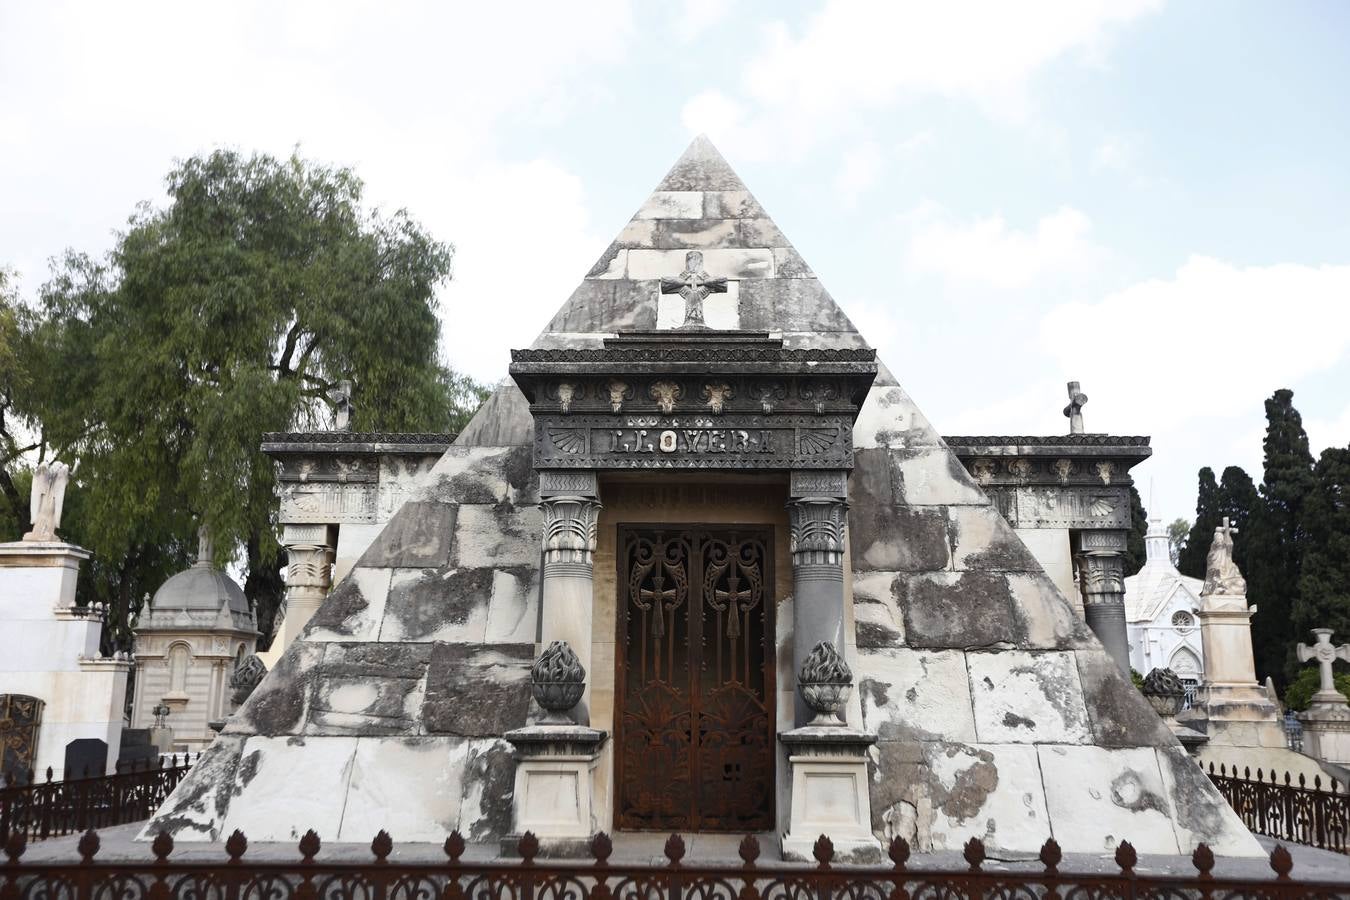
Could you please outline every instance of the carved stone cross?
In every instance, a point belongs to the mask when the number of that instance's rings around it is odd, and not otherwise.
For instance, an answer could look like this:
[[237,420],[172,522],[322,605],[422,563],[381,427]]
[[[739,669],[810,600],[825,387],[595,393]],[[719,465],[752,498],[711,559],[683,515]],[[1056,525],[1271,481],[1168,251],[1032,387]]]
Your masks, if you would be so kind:
[[[1311,630],[1317,637],[1317,642],[1311,647],[1300,642],[1296,648],[1298,658],[1301,663],[1316,659],[1320,667],[1320,688],[1314,699],[1329,700],[1333,702],[1339,700],[1341,705],[1347,702],[1337,691],[1334,684],[1333,663],[1338,658],[1350,663],[1350,644],[1344,644],[1338,647],[1332,646],[1331,639],[1333,633],[1331,629],[1320,628]],[[1328,696],[1318,697],[1324,694]]]
[[1070,434],[1081,434],[1085,432],[1082,408],[1089,399],[1080,389],[1080,383],[1076,381],[1067,382],[1068,395],[1070,402],[1064,409],[1063,414],[1070,419]]
[[686,255],[686,269],[675,278],[662,278],[660,288],[662,294],[680,294],[685,300],[685,313],[684,322],[680,327],[684,329],[700,329],[707,328],[703,314],[703,303],[711,293],[726,293],[728,289],[726,277],[712,278],[703,268],[703,257],[700,251],[689,251]]

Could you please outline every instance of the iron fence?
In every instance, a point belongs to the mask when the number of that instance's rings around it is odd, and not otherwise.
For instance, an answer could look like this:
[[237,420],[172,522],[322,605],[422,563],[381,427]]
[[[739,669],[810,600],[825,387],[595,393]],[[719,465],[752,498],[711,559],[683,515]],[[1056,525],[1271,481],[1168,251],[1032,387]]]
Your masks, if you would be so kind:
[[168,762],[161,756],[157,762],[119,768],[115,774],[90,776],[86,770],[84,777],[53,781],[51,768],[47,769],[45,782],[35,781],[30,771],[24,780],[0,783],[0,835],[23,835],[26,840],[37,840],[149,819],[189,770],[192,762],[185,753],[181,759],[175,754]]
[[1347,854],[1350,835],[1350,796],[1334,778],[1325,789],[1320,777],[1315,776],[1312,785],[1308,785],[1304,775],[1300,774],[1296,783],[1286,771],[1281,784],[1273,770],[1266,774],[1259,768],[1254,779],[1248,767],[1240,777],[1235,767],[1230,771],[1222,764],[1217,772],[1211,762],[1207,775],[1250,830],[1256,834]]
[[16,834],[5,843],[8,864],[0,867],[0,898],[7,900],[408,900],[976,900],[1060,900],[1135,900],[1214,900],[1306,898],[1345,898],[1350,883],[1293,880],[1291,855],[1280,845],[1270,854],[1271,877],[1238,879],[1215,876],[1215,855],[1202,843],[1192,855],[1193,875],[1147,875],[1136,872],[1137,856],[1129,842],[1121,841],[1115,855],[1118,873],[1076,874],[1059,871],[1062,854],[1056,842],[1047,839],[1039,854],[1041,871],[1010,872],[984,870],[985,846],[974,838],[964,848],[965,870],[915,870],[908,867],[910,847],[899,837],[889,844],[889,866],[835,866],[833,844],[823,834],[814,845],[815,865],[759,864],[760,843],[749,835],[739,845],[740,865],[684,865],[685,842],[676,834],[665,842],[666,865],[611,863],[612,841],[602,832],[590,842],[590,861],[539,860],[539,841],[528,832],[518,843],[519,860],[464,861],[465,841],[457,831],[444,841],[445,862],[392,862],[393,840],[382,830],[371,843],[372,858],[365,861],[320,861],[320,838],[311,830],[299,842],[300,859],[290,862],[244,860],[248,842],[238,830],[225,842],[226,859],[208,863],[171,861],[174,841],[161,833],[149,847],[154,859],[140,862],[98,862],[99,836],[90,830],[78,842],[79,861],[24,863],[25,840]]

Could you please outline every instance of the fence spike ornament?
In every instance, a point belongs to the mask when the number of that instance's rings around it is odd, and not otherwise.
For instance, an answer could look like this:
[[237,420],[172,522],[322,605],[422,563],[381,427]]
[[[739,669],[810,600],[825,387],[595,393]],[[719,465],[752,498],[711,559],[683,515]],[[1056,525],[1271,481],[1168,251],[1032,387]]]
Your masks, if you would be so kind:
[[986,856],[985,846],[979,838],[972,837],[965,844],[963,850],[963,857],[968,864],[970,872],[978,872]]
[[238,864],[247,849],[248,842],[245,836],[241,830],[235,829],[227,839],[225,843],[225,849],[231,864]]
[[95,830],[89,829],[82,836],[78,842],[77,846],[77,850],[84,863],[91,863],[100,848],[100,840]]
[[1292,856],[1283,845],[1277,844],[1272,851],[1270,857],[1270,867],[1276,874],[1277,880],[1284,881],[1290,880],[1290,873],[1294,867]]
[[888,855],[891,860],[896,871],[904,872],[912,851],[907,840],[897,835],[890,842],[888,848]]
[[321,849],[321,841],[319,836],[315,830],[309,828],[300,839],[298,843],[298,849],[302,856],[302,862],[311,864]]
[[759,841],[757,837],[753,835],[747,835],[739,842],[738,849],[738,855],[743,862],[746,868],[750,868],[754,866],[761,853],[761,849]]
[[670,862],[671,867],[678,867],[686,853],[686,847],[685,842],[679,834],[671,834],[665,843],[664,848],[664,854]]
[[597,865],[604,866],[614,850],[612,840],[606,832],[598,831],[593,837],[590,844],[590,852]]
[[1128,840],[1122,840],[1118,846],[1114,855],[1114,860],[1121,869],[1123,875],[1129,876],[1134,874],[1133,870],[1137,863],[1138,857],[1136,850]]
[[813,845],[813,856],[816,860],[818,864],[818,868],[825,869],[829,869],[834,856],[834,848],[833,843],[825,834],[821,834],[816,840]]
[[156,862],[162,864],[166,863],[174,848],[174,842],[172,836],[166,831],[161,830],[154,839],[151,845],[151,849],[156,859]]
[[464,838],[460,831],[456,829],[447,837],[443,845],[443,851],[452,863],[457,863],[465,851],[466,847],[466,843]]
[[1039,852],[1039,859],[1045,868],[1045,875],[1050,876],[1058,875],[1058,865],[1062,860],[1063,855],[1060,845],[1051,837],[1046,840]]
[[382,864],[386,863],[387,859],[393,848],[393,842],[389,833],[385,829],[380,829],[373,839],[371,845],[371,850],[377,864]]

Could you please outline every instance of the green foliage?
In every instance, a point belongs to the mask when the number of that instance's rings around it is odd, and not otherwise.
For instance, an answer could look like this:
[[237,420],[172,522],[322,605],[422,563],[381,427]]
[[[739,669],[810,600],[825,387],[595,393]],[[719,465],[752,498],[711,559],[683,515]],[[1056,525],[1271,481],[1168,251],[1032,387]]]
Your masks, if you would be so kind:
[[1302,559],[1309,546],[1303,520],[1305,503],[1316,489],[1313,460],[1298,411],[1292,406],[1292,390],[1281,389],[1265,402],[1268,425],[1264,445],[1264,476],[1260,491],[1261,500],[1247,524],[1245,541],[1246,557],[1238,562],[1247,576],[1249,600],[1259,606],[1252,622],[1252,638],[1258,676],[1272,676],[1278,683],[1298,674],[1292,651],[1296,638],[1291,614],[1297,606]]
[[1146,545],[1145,538],[1148,528],[1148,516],[1136,487],[1130,485],[1131,513],[1131,527],[1127,537],[1127,544],[1124,562],[1126,576],[1136,574],[1146,562]]
[[[1300,670],[1297,677],[1290,682],[1283,695],[1283,701],[1286,708],[1296,711],[1304,711],[1310,706],[1312,695],[1320,689],[1320,667],[1309,664]],[[1333,671],[1333,680],[1336,690],[1350,698],[1350,671]],[[1346,669],[1343,665],[1337,663],[1336,669]]]
[[[61,458],[74,461],[83,499],[79,519],[87,546],[112,567],[190,543],[198,521],[212,529],[219,563],[243,548],[249,598],[266,626],[282,590],[278,570],[273,465],[258,449],[263,432],[326,427],[332,417],[324,395],[340,379],[353,381],[354,431],[445,431],[456,427],[479,402],[477,386],[450,371],[439,359],[435,287],[449,276],[452,249],[434,240],[403,211],[388,217],[362,209],[362,184],[352,172],[303,161],[220,151],[181,162],[168,176],[169,205],[161,210],[142,205],[105,260],[69,253],[42,295],[45,320],[34,336],[44,377],[33,394],[48,440]],[[139,582],[119,588],[115,602],[128,608],[159,583]]]
[[1310,628],[1331,628],[1341,640],[1350,640],[1350,447],[1324,449],[1314,469],[1315,487],[1307,497],[1303,512],[1303,531],[1306,541],[1306,551],[1303,557],[1297,594],[1292,605],[1292,624],[1294,635],[1307,641]]
[[17,540],[27,528],[28,520],[27,491],[20,491],[15,479],[21,468],[22,454],[33,448],[25,426],[31,424],[23,406],[24,400],[31,393],[33,380],[28,356],[32,318],[21,305],[10,274],[0,268],[0,540]]
[[1196,518],[1183,549],[1179,554],[1177,566],[1181,574],[1195,578],[1204,578],[1205,561],[1215,529],[1221,521],[1218,516],[1218,485],[1212,469],[1207,466],[1199,469]]
[[1143,688],[1144,676],[1140,674],[1136,669],[1132,668],[1130,670],[1130,678],[1135,688],[1142,692]]
[[1216,483],[1212,470],[1207,467],[1200,469],[1196,519],[1177,554],[1177,566],[1182,575],[1204,579],[1206,558],[1212,543],[1215,530],[1226,516],[1238,531],[1234,538],[1234,560],[1244,572],[1247,547],[1247,525],[1253,510],[1260,505],[1260,498],[1252,479],[1240,467],[1230,466],[1224,469],[1221,480]]
[[1177,518],[1167,528],[1168,533],[1169,555],[1174,566],[1178,564],[1181,555],[1185,550],[1188,542],[1191,529],[1191,524],[1189,520],[1182,518]]

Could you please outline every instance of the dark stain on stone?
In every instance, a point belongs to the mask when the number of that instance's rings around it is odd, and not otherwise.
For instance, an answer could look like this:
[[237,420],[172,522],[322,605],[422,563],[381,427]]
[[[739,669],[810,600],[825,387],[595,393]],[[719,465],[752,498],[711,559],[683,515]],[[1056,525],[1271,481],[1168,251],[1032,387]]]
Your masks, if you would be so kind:
[[1175,821],[1177,825],[1190,831],[1198,840],[1213,842],[1222,838],[1226,832],[1224,810],[1226,802],[1216,791],[1206,775],[1185,752],[1174,748],[1159,749],[1159,756],[1163,758],[1172,778],[1172,798],[1175,810]]
[[1004,642],[1017,644],[1023,635],[1020,623],[1013,616],[1011,595],[1006,577],[996,573],[965,572],[954,578],[949,573],[933,572],[926,575],[898,575],[892,589],[904,618],[906,645],[917,648],[966,649],[986,647]]
[[889,701],[888,689],[892,686],[888,683],[869,678],[863,678],[860,683],[860,691],[870,695],[872,704],[877,707],[885,707]]
[[484,748],[471,750],[465,768],[466,775],[463,782],[467,791],[471,785],[481,784],[481,816],[469,826],[469,840],[475,843],[500,840],[509,833],[512,825],[515,764],[511,750],[499,740]]
[[396,568],[438,567],[448,565],[458,506],[436,501],[408,501],[396,512],[358,562],[357,566]]
[[418,643],[333,642],[326,646],[321,666],[321,673],[326,676],[365,676],[381,678],[402,678],[420,680],[425,671],[431,649],[430,644]]
[[1084,701],[1096,744],[1107,747],[1166,746],[1170,743],[1169,729],[1106,652],[1095,649],[1073,652],[1082,688]]
[[1133,770],[1126,770],[1112,780],[1110,787],[1110,798],[1114,805],[1137,812],[1152,810],[1160,813],[1167,818],[1172,818],[1163,798],[1145,788],[1141,776]]
[[321,629],[341,634],[352,634],[352,621],[369,606],[355,578],[350,575],[332,590],[311,618],[305,629],[305,635]]
[[464,569],[424,569],[414,578],[401,577],[391,586],[386,604],[386,622],[391,616],[399,623],[404,641],[426,640],[441,628],[465,624],[473,614],[480,611],[485,618],[492,591],[493,570],[484,568]]
[[1024,727],[1030,730],[1034,731],[1036,727],[1036,723],[1032,720],[1009,711],[1004,714],[1002,722],[1004,726],[1009,728]]
[[533,464],[532,448],[528,446],[514,448],[508,452],[502,462],[502,472],[509,485],[518,492],[525,494],[533,494],[537,489],[537,482],[538,476]]
[[992,680],[989,676],[984,676],[982,680],[986,688],[990,690],[994,689],[994,684]]
[[854,571],[933,571],[947,568],[949,561],[946,509],[942,508],[916,508],[885,501],[889,488],[879,497],[868,492],[853,496],[849,516]]
[[992,753],[960,745],[948,745],[944,750],[949,759],[960,753],[971,753],[975,758],[972,764],[958,770],[952,787],[936,805],[944,814],[958,822],[962,822],[979,814],[989,797],[998,786],[999,774]]
[[261,757],[261,751],[255,750],[242,757],[239,765],[235,790],[236,795],[241,794],[257,775]]
[[[203,753],[184,780],[152,819],[151,828],[155,831],[167,831],[171,836],[187,830],[217,838],[216,829],[225,814],[230,796],[228,786],[232,784],[244,741],[243,737],[222,736],[217,738]],[[204,815],[208,813],[207,804],[212,798],[214,814],[208,822],[194,820],[186,813],[195,812]]]
[[314,669],[323,653],[323,645],[300,641],[290,647],[283,655],[272,672],[267,675],[236,715],[245,718],[258,734],[272,736],[297,733],[303,717]]
[[967,570],[1026,572],[1041,572],[1041,568],[1024,544],[993,508],[989,508],[986,513],[994,519],[988,544],[982,549],[967,556],[963,561],[963,568]]
[[442,480],[438,496],[444,500],[465,504],[494,504],[500,499],[487,482],[471,473],[462,472]]
[[534,644],[454,644],[438,642],[432,645],[422,717],[423,726],[428,733],[446,733],[469,737],[498,736],[508,730],[524,726],[531,700],[528,672],[533,660]]
[[899,632],[880,623],[865,621],[858,621],[855,626],[856,634],[856,645],[860,648],[873,648],[896,647],[902,645]]
[[906,692],[906,699],[913,704],[917,699],[917,691],[916,687],[910,687]]

